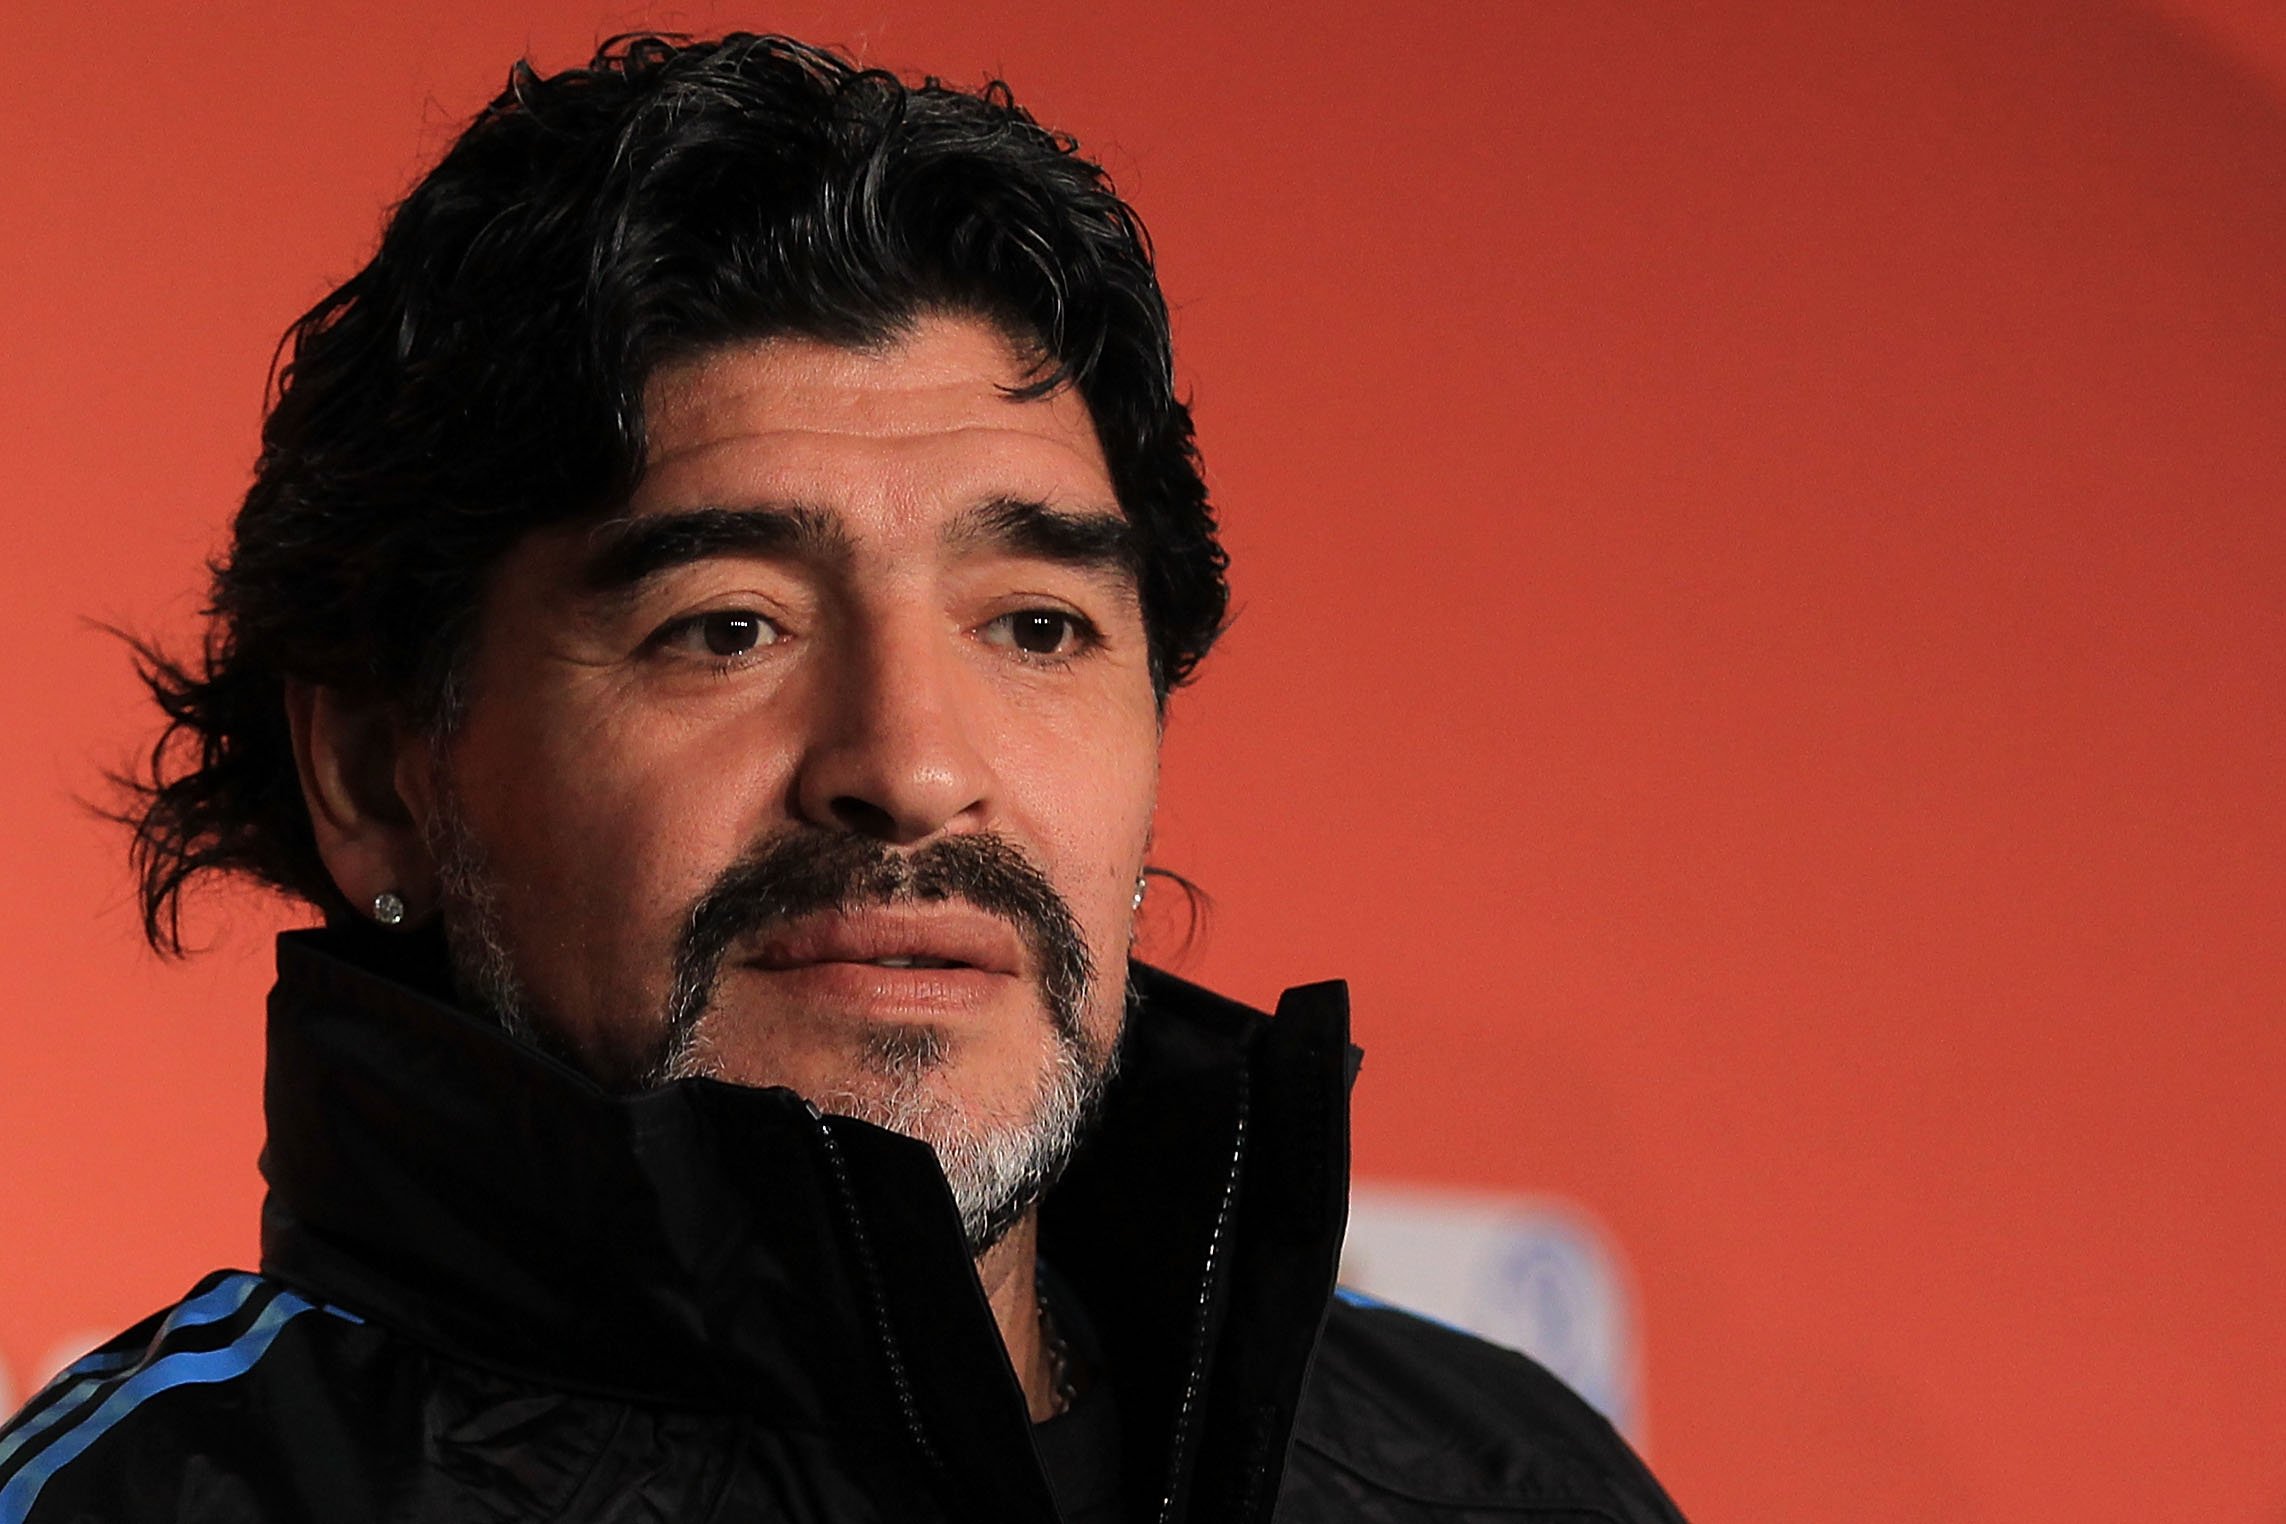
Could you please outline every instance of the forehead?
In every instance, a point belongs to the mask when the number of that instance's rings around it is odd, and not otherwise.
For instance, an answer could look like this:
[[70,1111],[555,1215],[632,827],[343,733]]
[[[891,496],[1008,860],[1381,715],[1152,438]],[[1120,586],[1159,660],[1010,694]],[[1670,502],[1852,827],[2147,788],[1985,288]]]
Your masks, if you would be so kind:
[[1066,508],[1114,506],[1108,472],[1087,405],[1070,386],[1028,401],[1008,395],[1031,379],[1029,359],[988,322],[934,314],[888,345],[858,349],[806,338],[780,338],[729,345],[660,368],[645,389],[648,455],[644,480],[629,508],[637,515],[705,502],[800,501],[831,513],[881,517],[886,524],[953,511],[988,495],[1020,495]]

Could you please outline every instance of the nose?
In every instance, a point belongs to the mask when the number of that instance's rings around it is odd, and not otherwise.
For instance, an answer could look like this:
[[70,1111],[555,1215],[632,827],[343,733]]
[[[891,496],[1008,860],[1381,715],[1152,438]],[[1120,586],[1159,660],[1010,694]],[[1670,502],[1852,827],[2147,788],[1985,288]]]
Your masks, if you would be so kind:
[[795,809],[811,825],[865,835],[899,847],[913,845],[984,812],[990,792],[990,767],[972,737],[975,696],[966,692],[959,658],[944,634],[916,619],[899,627],[879,626],[844,642],[819,672],[814,729],[794,779]]

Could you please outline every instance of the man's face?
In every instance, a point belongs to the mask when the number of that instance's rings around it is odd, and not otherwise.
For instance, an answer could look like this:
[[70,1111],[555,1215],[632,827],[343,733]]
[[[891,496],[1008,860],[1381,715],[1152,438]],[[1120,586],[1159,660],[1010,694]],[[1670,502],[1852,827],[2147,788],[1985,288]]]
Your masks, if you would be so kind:
[[880,352],[793,339],[730,346],[662,370],[647,387],[648,471],[631,505],[608,521],[535,532],[506,555],[486,588],[462,721],[446,752],[439,828],[447,926],[466,983],[519,1013],[605,1083],[628,1087],[690,1072],[793,1089],[823,1106],[894,1125],[947,1149],[1022,1150],[1038,1126],[1060,1127],[1120,1029],[1132,904],[1153,813],[1159,726],[1126,530],[1086,406],[1071,389],[1026,402],[1004,393],[1028,378],[1023,358],[992,325],[935,315]]

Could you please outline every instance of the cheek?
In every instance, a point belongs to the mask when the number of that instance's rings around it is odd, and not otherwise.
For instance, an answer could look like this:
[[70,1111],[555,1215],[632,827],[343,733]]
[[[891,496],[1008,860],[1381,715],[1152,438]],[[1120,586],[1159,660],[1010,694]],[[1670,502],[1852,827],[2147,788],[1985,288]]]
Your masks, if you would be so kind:
[[771,790],[768,758],[723,730],[697,730],[637,714],[609,721],[595,720],[593,707],[561,703],[473,718],[454,758],[454,784],[469,825],[483,848],[511,947],[528,982],[577,1020],[588,1003],[625,1001],[637,989],[665,988],[674,937],[689,906],[762,831]]
[[1150,837],[1157,787],[1157,728],[1153,722],[1107,736],[1100,727],[1083,742],[1059,745],[1027,770],[1023,811],[1052,855],[1043,865],[1069,902],[1101,967],[1109,968],[1124,951],[1133,914],[1133,895]]

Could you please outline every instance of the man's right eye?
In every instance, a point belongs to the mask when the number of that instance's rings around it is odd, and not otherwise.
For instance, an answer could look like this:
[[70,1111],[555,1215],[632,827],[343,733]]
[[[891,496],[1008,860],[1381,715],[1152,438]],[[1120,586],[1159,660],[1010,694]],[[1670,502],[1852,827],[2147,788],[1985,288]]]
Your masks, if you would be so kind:
[[689,617],[675,623],[662,632],[661,643],[723,659],[732,659],[773,643],[778,639],[778,630],[767,618],[749,610],[720,610]]

